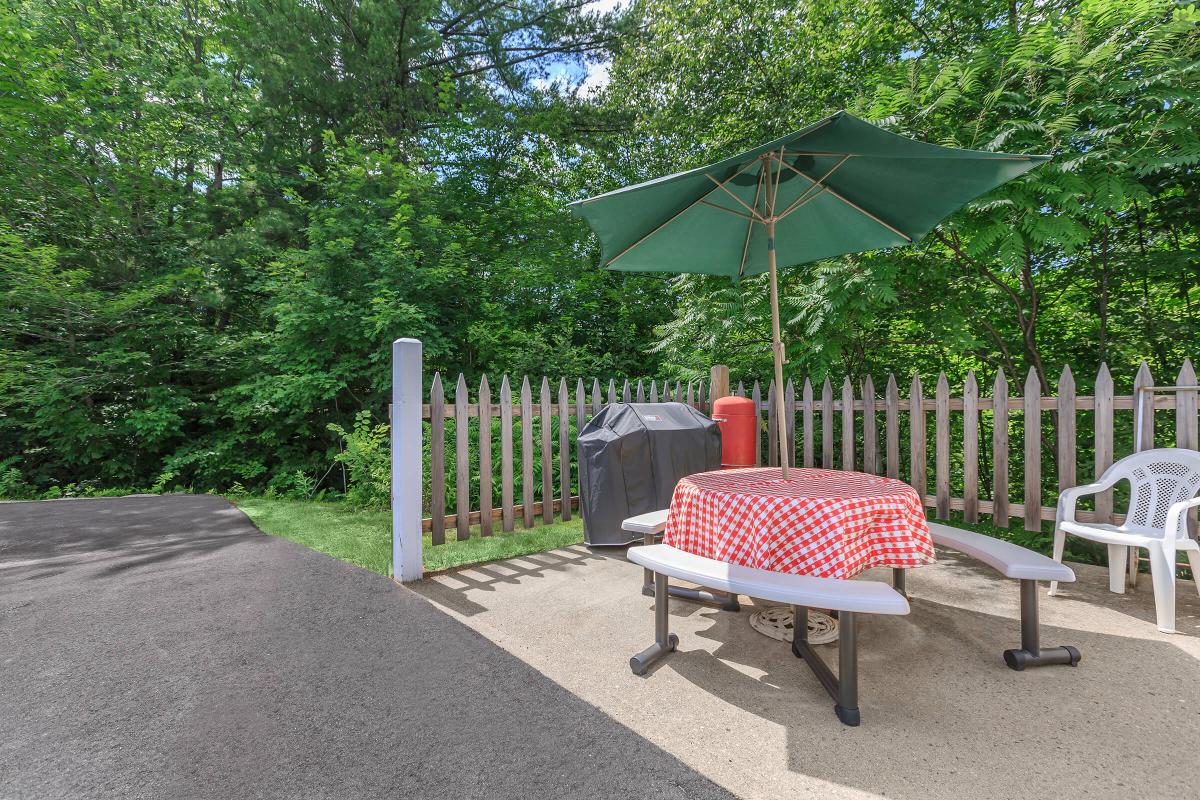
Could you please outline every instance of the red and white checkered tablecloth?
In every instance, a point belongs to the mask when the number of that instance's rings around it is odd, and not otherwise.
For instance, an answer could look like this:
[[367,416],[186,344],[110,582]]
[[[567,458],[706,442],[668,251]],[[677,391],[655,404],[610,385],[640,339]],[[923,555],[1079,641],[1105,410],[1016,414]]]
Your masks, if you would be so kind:
[[815,469],[792,469],[786,482],[778,468],[748,468],[699,473],[680,480],[675,489],[664,533],[664,543],[694,554],[730,563],[787,573],[848,579],[872,567],[908,568],[934,562],[935,556],[921,500],[914,489],[901,481],[862,473]]

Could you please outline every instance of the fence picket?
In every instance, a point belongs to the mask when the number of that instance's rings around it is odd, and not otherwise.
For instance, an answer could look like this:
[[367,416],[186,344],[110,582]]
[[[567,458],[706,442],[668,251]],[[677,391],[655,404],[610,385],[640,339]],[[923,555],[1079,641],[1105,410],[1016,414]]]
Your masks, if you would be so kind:
[[[1106,364],[1102,363],[1099,369],[1095,383],[1094,396],[1094,475],[1097,480],[1113,462],[1114,454],[1114,421],[1113,417],[1114,403],[1114,387],[1112,377]],[[1112,522],[1113,500],[1113,490],[1105,490],[1095,496],[1095,511],[1098,522],[1108,523]]]
[[693,383],[690,379],[687,386],[686,401],[688,406],[696,407]]
[[597,378],[593,378],[591,397],[591,410],[592,416],[599,414],[603,404],[603,398],[601,386]]
[[1058,382],[1056,458],[1058,488],[1059,492],[1077,485],[1076,466],[1076,385],[1069,366],[1064,366]]
[[445,540],[445,472],[444,405],[445,399],[440,372],[435,372],[430,392],[431,425],[430,438],[430,505],[433,524],[431,531],[433,545],[443,544]]
[[541,448],[541,491],[543,523],[550,524],[554,521],[553,496],[554,498],[553,453],[554,432],[551,401],[551,392],[548,377],[543,376],[540,392],[540,411],[539,434]]
[[1134,380],[1134,400],[1135,428],[1136,424],[1139,401],[1142,407],[1140,449],[1151,449],[1155,447],[1153,404],[1153,394],[1149,392],[1138,392],[1139,388],[1153,386],[1153,378],[1147,363],[1142,361]]
[[482,375],[478,392],[479,406],[479,487],[480,533],[481,537],[491,536],[493,532],[492,463],[492,422],[491,393],[486,375]]
[[762,455],[761,414],[762,405],[761,400],[761,388],[758,380],[755,380],[752,388],[751,397],[754,404],[755,416],[755,466],[762,466],[763,462]]
[[[635,394],[636,402],[641,403],[646,403],[646,398],[645,389],[642,380],[639,379],[637,383],[636,392]],[[629,402],[628,397],[625,402]]]
[[948,519],[950,508],[950,409],[949,386],[947,378],[943,370],[939,375],[935,388],[935,479],[936,515],[938,519]]
[[1008,472],[1009,442],[1009,417],[1008,404],[1009,392],[1007,379],[1003,370],[999,370],[993,384],[993,504],[992,523],[994,527],[1008,529],[1010,510]]
[[899,408],[898,387],[893,374],[889,373],[888,379],[885,387],[885,436],[886,476],[895,479],[899,479],[900,469]]
[[[1198,432],[1197,417],[1197,394],[1195,390],[1185,389],[1176,392],[1176,446],[1180,448],[1197,449]],[[1191,360],[1186,358],[1176,381],[1176,387],[1195,386],[1197,378]],[[1197,517],[1196,508],[1188,511],[1188,527],[1194,537],[1196,531]]]
[[744,384],[743,382],[739,380],[737,388],[734,394],[739,397],[745,397],[746,395]]
[[964,420],[963,425],[963,452],[964,520],[969,523],[978,523],[978,498],[979,488],[978,471],[979,437],[978,388],[975,375],[973,370],[968,372],[963,391]]
[[523,525],[526,529],[532,528],[534,523],[533,452],[532,396],[528,376],[524,376],[520,392],[522,483],[522,501]]
[[1025,531],[1040,531],[1041,487],[1041,386],[1035,369],[1031,366],[1024,387],[1023,400],[1024,456],[1023,470],[1024,474],[1023,484],[1024,492],[1024,517]]
[[779,454],[777,420],[777,406],[775,398],[776,386],[773,379],[768,386],[767,400],[768,412],[768,466],[773,467],[779,466]]
[[456,384],[454,405],[455,417],[456,537],[460,540],[469,538],[469,522],[471,506],[469,489],[470,485],[469,433],[469,420],[468,413],[469,397],[464,375],[460,373]]
[[[1181,390],[1176,392],[1176,446],[1180,448],[1196,449],[1198,437],[1197,412],[1197,392],[1193,390]],[[1195,371],[1190,359],[1186,359],[1177,378],[1176,386],[1195,386],[1197,380]]]
[[682,403],[682,393],[681,382],[677,380],[675,383],[674,392],[674,402],[678,403]]
[[557,409],[558,415],[558,427],[559,439],[558,443],[559,463],[559,495],[561,500],[562,520],[568,522],[571,518],[571,455],[569,443],[570,407],[567,384],[565,378],[560,378]]
[[615,380],[610,378],[608,386],[607,404],[612,405],[616,403],[616,389]]
[[878,441],[876,424],[877,400],[872,378],[868,375],[864,379],[862,388],[863,402],[863,471],[872,474],[879,474],[878,449]]
[[650,388],[649,400],[651,403],[655,403],[659,402],[658,392],[656,380],[652,379],[651,381]]
[[825,378],[822,388],[822,407],[821,411],[822,417],[822,467],[826,469],[832,469],[834,458],[833,451],[833,436],[834,408],[832,388],[829,378]]
[[787,448],[786,457],[788,466],[795,466],[796,440],[795,421],[796,407],[795,386],[790,377],[786,384],[784,399]]
[[806,376],[802,389],[803,417],[803,467],[808,468],[814,467],[814,413],[813,390],[810,379]]
[[854,471],[856,464],[856,459],[855,455],[856,445],[854,421],[854,402],[852,385],[848,376],[844,379],[841,393],[842,401],[842,410],[841,414],[842,424],[841,436],[842,440],[841,470]]
[[502,496],[501,504],[502,516],[502,531],[511,533],[514,529],[514,475],[513,452],[513,398],[508,376],[503,375],[500,393],[501,430],[501,474]]
[[922,385],[919,376],[914,375],[910,388],[910,483],[917,492],[923,504],[925,502],[927,483],[926,439],[926,414],[924,405]]

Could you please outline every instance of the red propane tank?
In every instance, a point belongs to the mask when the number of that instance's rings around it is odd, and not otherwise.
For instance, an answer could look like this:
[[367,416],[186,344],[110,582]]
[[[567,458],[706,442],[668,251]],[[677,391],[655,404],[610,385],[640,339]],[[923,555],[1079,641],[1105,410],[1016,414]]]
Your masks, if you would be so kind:
[[717,422],[722,436],[722,468],[757,466],[755,450],[756,439],[759,434],[759,420],[754,401],[748,397],[728,396],[717,399],[713,404],[712,419]]

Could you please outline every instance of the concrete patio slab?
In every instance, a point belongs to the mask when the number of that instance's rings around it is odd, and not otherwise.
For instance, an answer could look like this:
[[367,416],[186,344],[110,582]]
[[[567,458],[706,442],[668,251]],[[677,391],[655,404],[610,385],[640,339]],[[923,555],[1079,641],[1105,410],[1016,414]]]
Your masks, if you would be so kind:
[[[1077,566],[1079,580],[1056,598],[1041,597],[1044,645],[1074,644],[1083,652],[1082,664],[1012,672],[1001,661],[1001,650],[1019,645],[1018,585],[959,555],[939,552],[939,563],[910,572],[911,616],[864,618],[860,640],[862,727],[851,729],[838,724],[830,701],[806,667],[784,646],[751,630],[748,611],[733,614],[682,600],[671,601],[671,623],[681,648],[641,679],[631,674],[626,660],[652,640],[652,600],[640,594],[642,573],[618,552],[575,547],[436,575],[413,586],[473,629],[742,798],[998,798],[1034,794],[1074,798],[1195,797],[1197,774],[1190,747],[1200,736],[1200,599],[1192,582],[1179,582],[1178,636],[1157,633],[1148,578],[1135,594],[1109,595],[1105,569]],[[826,660],[836,664],[836,646],[826,646]]]

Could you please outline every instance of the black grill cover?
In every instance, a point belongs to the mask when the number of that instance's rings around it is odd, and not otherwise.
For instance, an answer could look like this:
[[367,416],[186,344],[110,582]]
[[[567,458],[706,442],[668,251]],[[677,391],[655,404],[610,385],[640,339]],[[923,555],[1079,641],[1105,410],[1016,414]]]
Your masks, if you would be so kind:
[[717,423],[690,406],[682,403],[621,403],[606,406],[587,424],[577,439],[581,509],[584,522],[584,538],[587,545],[624,545],[641,538],[621,529],[621,522],[629,517],[668,507],[676,484],[681,477],[720,468],[721,438]]

